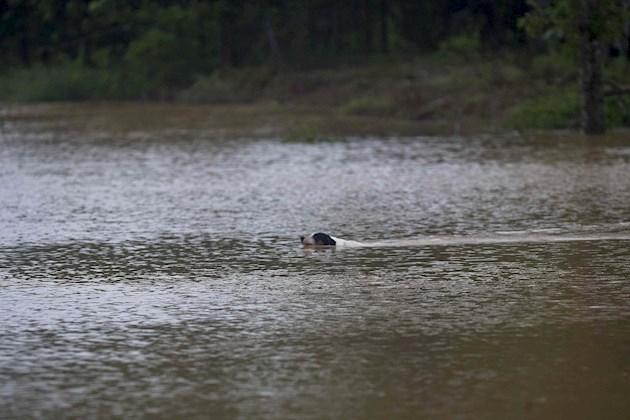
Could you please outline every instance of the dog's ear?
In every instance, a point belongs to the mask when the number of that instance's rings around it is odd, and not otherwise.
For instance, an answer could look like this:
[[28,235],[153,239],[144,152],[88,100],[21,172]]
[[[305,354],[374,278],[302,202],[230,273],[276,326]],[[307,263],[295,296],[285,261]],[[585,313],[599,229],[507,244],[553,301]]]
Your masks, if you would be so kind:
[[324,245],[329,245],[333,246],[337,243],[328,235],[324,233],[317,233],[313,235],[313,238],[317,244]]

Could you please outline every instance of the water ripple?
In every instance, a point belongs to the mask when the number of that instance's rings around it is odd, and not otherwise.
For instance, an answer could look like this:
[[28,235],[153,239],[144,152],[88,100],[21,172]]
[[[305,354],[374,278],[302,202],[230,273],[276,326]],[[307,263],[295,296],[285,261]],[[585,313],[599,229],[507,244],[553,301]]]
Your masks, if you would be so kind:
[[[630,145],[622,139],[592,143],[581,138],[518,137],[349,139],[323,144],[289,144],[276,140],[220,140],[211,132],[172,130],[125,133],[90,132],[39,125],[15,128],[0,140],[0,230],[0,411],[6,418],[96,417],[341,418],[434,417],[547,417],[553,415],[618,417],[628,411],[630,335],[630,182]],[[319,230],[370,245],[334,249],[302,249],[297,235]]]

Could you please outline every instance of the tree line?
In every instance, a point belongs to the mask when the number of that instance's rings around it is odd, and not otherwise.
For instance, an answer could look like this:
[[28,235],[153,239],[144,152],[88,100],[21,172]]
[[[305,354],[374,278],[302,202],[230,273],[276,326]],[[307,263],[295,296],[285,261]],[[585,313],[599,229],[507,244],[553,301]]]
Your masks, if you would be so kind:
[[304,60],[333,59],[376,54],[425,52],[435,50],[443,39],[455,35],[479,36],[482,45],[493,48],[523,43],[524,37],[517,27],[517,20],[529,10],[525,0],[510,1],[492,0],[347,0],[342,2],[329,0],[16,0],[0,0],[0,55],[3,65],[31,65],[35,63],[53,63],[65,60],[79,60],[90,66],[103,66],[145,60],[150,64],[157,59],[176,57],[186,62],[189,69],[207,69],[218,66],[254,65],[269,60],[285,60],[298,63]]
[[375,57],[429,53],[438,49],[444,41],[458,37],[475,41],[464,44],[493,54],[502,50],[519,50],[540,51],[558,46],[571,50],[580,73],[582,121],[585,132],[603,132],[602,102],[607,94],[625,95],[630,89],[604,80],[602,74],[606,53],[630,57],[630,0],[272,0],[0,0],[0,74],[15,68],[52,67],[70,63],[88,68],[103,69],[116,76],[107,82],[111,85],[142,86],[142,92],[154,89],[174,89],[191,85],[199,75],[208,75],[219,69],[253,66],[265,63],[296,68],[322,66],[342,61]]

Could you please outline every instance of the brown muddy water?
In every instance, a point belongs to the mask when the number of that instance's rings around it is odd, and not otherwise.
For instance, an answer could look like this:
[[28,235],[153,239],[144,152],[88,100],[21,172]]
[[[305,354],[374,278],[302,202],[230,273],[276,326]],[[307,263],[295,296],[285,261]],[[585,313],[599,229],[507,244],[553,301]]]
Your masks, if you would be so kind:
[[[591,139],[569,134],[555,136],[351,138],[320,144],[286,143],[277,138],[227,138],[215,130],[147,126],[145,130],[109,131],[57,117],[54,122],[41,116],[4,121],[0,145],[0,418],[627,418],[630,408],[630,142],[627,136]],[[320,230],[347,239],[369,242],[367,247],[310,250],[300,247],[298,235]]]

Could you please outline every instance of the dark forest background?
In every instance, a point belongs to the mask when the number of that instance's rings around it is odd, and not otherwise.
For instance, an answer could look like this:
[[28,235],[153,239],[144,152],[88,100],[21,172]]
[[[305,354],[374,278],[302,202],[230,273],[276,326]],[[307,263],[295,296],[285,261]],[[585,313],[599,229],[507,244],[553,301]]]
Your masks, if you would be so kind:
[[[529,82],[535,93],[575,85],[578,71],[577,54],[566,28],[557,23],[542,30],[537,38],[528,37],[522,27],[534,24],[523,21],[534,5],[552,5],[553,13],[569,15],[573,0],[541,2],[486,0],[351,0],[343,1],[321,0],[208,0],[0,0],[0,100],[23,100],[140,99],[162,100],[182,99],[200,102],[252,100],[281,73],[373,65],[379,62],[378,72],[387,78],[387,63],[398,63],[424,57],[450,58],[449,66],[477,65],[476,70],[458,77],[499,77],[499,82]],[[623,79],[630,54],[626,21],[607,42],[606,55],[611,73]],[[301,82],[287,87],[296,95],[309,91],[309,83]],[[493,63],[492,76],[479,75],[480,63]],[[625,123],[624,103],[618,101],[616,120]],[[362,99],[367,107],[386,101],[382,98]],[[560,89],[556,97],[575,102],[576,98]],[[620,7],[627,11],[628,1],[605,1]],[[256,69],[245,78],[242,69]],[[442,61],[437,67],[447,70],[448,66]],[[394,65],[390,77],[398,77]]]
[[[451,0],[348,0],[343,2],[328,0],[262,0],[258,1],[140,0],[3,0],[0,4],[0,49],[3,65],[50,63],[79,59],[88,66],[132,64],[139,60],[159,60],[162,65],[171,60],[187,63],[178,69],[183,81],[195,72],[206,72],[218,66],[237,66],[258,64],[270,60],[282,59],[294,64],[313,64],[317,61],[369,55],[380,53],[414,53],[434,51],[442,40],[457,35],[478,36],[483,48],[511,47],[525,43],[524,33],[517,28],[517,20],[529,10],[525,1]],[[158,45],[161,56],[153,49]]]

